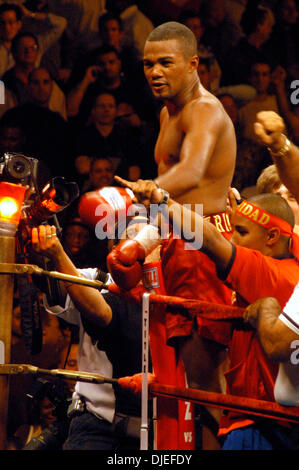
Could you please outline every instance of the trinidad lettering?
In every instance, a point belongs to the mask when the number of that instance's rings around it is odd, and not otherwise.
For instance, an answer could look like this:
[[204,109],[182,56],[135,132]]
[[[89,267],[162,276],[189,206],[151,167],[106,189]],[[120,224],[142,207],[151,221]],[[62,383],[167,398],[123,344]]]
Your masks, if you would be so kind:
[[240,205],[237,210],[237,212],[261,225],[265,225],[269,222],[270,218],[270,215],[266,214],[263,210],[259,210],[258,208],[254,207],[249,203],[245,201],[243,201]]

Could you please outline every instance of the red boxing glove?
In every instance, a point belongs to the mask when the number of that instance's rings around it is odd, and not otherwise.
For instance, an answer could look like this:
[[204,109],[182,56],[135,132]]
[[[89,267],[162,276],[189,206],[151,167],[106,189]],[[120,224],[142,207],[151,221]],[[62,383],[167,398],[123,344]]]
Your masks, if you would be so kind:
[[135,240],[127,240],[114,247],[107,257],[107,266],[114,281],[117,285],[123,289],[128,290],[136,286],[142,278],[142,264],[144,261],[146,255],[145,250],[140,243]]
[[100,239],[111,238],[117,238],[114,232],[116,223],[121,219],[126,219],[128,209],[132,204],[133,195],[132,191],[126,188],[112,187],[105,187],[100,189],[88,192],[82,195],[79,200],[78,207],[78,211],[81,218],[88,225],[95,229],[96,236]]

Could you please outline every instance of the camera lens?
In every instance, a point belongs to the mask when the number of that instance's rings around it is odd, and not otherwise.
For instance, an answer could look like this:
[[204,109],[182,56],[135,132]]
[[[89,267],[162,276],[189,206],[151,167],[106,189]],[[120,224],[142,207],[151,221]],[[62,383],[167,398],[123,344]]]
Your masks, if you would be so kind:
[[28,160],[24,157],[23,157],[19,155],[17,156],[13,156],[8,160],[7,167],[7,171],[9,175],[17,179],[22,179],[30,175],[30,164]]
[[23,173],[25,169],[25,167],[24,162],[18,161],[17,160],[14,164],[13,169],[15,173],[19,174],[23,174]]

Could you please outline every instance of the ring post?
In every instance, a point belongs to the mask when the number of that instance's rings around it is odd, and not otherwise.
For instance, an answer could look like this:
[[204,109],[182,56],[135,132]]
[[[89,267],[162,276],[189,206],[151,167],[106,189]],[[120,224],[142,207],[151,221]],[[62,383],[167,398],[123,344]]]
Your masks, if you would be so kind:
[[[25,191],[25,187],[6,182],[0,182],[0,263],[14,263],[15,259],[15,239],[21,212]],[[0,275],[0,364],[10,363],[12,323],[13,299],[14,278],[13,274]],[[7,426],[9,387],[9,376],[0,376],[0,450],[6,450]]]

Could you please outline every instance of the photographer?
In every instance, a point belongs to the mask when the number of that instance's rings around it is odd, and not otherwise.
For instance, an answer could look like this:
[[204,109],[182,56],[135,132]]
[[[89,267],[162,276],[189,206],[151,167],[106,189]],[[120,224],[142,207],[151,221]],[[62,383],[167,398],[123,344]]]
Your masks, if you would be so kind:
[[[94,288],[68,283],[64,283],[68,294],[65,307],[54,307],[48,308],[49,312],[58,314],[69,322],[78,324],[80,328],[79,354],[78,359],[79,370],[99,373],[107,377],[124,377],[141,371],[141,316],[140,307],[134,304],[128,304],[116,295],[106,292],[102,294]],[[116,386],[113,391],[111,384],[90,384],[82,382],[77,382],[73,397],[73,401],[77,416],[72,417],[68,439],[63,448],[69,450],[104,450],[139,449],[140,421],[140,399]],[[66,274],[78,275],[79,273],[64,251],[56,235],[56,228],[42,225],[32,230],[32,246],[37,252],[50,258],[55,265],[56,269]],[[80,271],[85,277],[94,278],[96,270],[87,269]],[[145,224],[138,223],[140,228]]]

